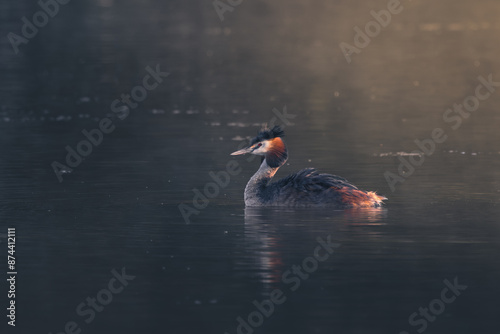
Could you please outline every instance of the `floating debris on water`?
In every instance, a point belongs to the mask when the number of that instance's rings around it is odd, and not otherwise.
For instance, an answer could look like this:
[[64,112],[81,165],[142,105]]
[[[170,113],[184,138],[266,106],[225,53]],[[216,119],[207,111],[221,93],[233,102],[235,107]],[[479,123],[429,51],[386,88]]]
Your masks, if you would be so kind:
[[150,112],[152,112],[152,114],[165,114],[165,111],[162,109],[154,109]]
[[385,157],[389,157],[408,156],[422,156],[425,154],[422,152],[409,152],[411,153],[405,152],[398,152],[392,153],[394,152],[390,152],[386,153],[374,154],[374,156]]
[[233,127],[247,127],[250,125],[245,123],[239,122],[231,122],[227,124],[228,126]]

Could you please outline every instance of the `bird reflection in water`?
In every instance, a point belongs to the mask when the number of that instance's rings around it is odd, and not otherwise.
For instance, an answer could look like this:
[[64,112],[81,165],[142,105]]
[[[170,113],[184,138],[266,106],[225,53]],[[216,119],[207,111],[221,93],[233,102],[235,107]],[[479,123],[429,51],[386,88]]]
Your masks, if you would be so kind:
[[326,238],[329,234],[333,240],[344,242],[340,239],[346,229],[359,228],[383,225],[388,210],[384,208],[363,208],[333,211],[324,209],[320,210],[248,207],[245,210],[244,221],[245,247],[247,252],[251,254],[245,266],[259,277],[259,281],[265,286],[265,290],[276,288],[282,284],[282,274],[294,264],[300,264],[304,258],[312,255],[318,237]]

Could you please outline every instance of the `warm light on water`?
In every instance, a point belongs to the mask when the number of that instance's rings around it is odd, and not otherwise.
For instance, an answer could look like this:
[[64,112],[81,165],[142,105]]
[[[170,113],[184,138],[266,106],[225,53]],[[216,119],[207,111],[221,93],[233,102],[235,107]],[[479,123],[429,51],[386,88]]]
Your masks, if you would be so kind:
[[[2,38],[0,44],[0,131],[2,158],[0,162],[1,254],[6,257],[8,227],[16,227],[16,329],[8,325],[5,315],[2,333],[60,333],[73,321],[83,333],[355,333],[497,333],[500,230],[498,223],[500,184],[500,43],[500,2],[492,0],[464,1],[296,1],[219,1],[217,11],[213,1],[98,1],[59,3],[57,12],[28,36],[23,35],[23,20],[43,20],[39,3],[22,1],[0,4]],[[258,168],[259,159],[229,155],[257,133],[263,123],[284,125],[289,159],[276,175],[278,179],[308,166],[344,177],[359,187],[389,197],[384,208],[359,210],[245,209],[242,195],[247,181]],[[86,298],[95,298],[104,309],[91,311]],[[123,271],[136,278],[110,281]],[[8,301],[6,284],[0,300],[6,310]]]

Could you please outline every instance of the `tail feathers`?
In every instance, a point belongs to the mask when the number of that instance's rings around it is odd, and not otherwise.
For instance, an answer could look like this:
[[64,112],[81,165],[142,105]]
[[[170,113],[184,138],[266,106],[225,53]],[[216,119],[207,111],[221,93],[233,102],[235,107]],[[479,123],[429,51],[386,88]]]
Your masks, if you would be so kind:
[[341,188],[336,190],[341,194],[341,200],[344,205],[348,207],[380,207],[387,198],[383,196],[378,195],[374,192],[366,192],[361,190],[355,189],[350,189],[346,187]]
[[384,200],[389,200],[385,196],[379,195],[374,192],[370,191],[369,193],[368,191],[368,195],[372,198],[373,202],[378,206],[382,205]]

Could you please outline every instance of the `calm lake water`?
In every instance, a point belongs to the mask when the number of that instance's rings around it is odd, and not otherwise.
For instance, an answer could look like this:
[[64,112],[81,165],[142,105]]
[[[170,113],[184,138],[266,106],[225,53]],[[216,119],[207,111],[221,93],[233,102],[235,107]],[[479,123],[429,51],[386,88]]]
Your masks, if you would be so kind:
[[[356,36],[356,27],[363,29],[374,18],[370,11],[388,13],[388,1],[244,1],[219,16],[211,1],[130,1],[96,0],[65,3],[35,35],[12,47],[10,31],[22,37],[23,15],[31,22],[41,6],[33,1],[21,1],[1,3],[0,88],[0,186],[2,274],[2,333],[283,333],[498,333],[500,261],[499,197],[500,193],[500,96],[496,82],[500,80],[499,1],[402,1],[391,17],[378,15],[386,27],[370,31],[370,41]],[[275,122],[284,126],[290,158],[277,177],[308,167],[345,177],[362,189],[373,190],[390,198],[382,209],[366,210],[244,209],[244,186],[260,162],[228,155],[257,133],[263,123]],[[7,324],[7,227],[16,227],[16,329]],[[192,201],[230,163],[239,168],[226,185],[206,189],[218,193],[206,203]],[[92,152],[71,167],[66,160],[67,150],[89,151],[83,129],[94,134]],[[428,144],[434,133],[440,139],[429,156],[419,155],[416,140]],[[343,42],[358,48],[347,59],[339,45]],[[407,173],[398,175],[401,161],[417,161],[420,167],[400,167]],[[446,111],[463,102],[474,111]],[[398,176],[391,190],[386,175]],[[93,129],[109,131],[100,137]]]

